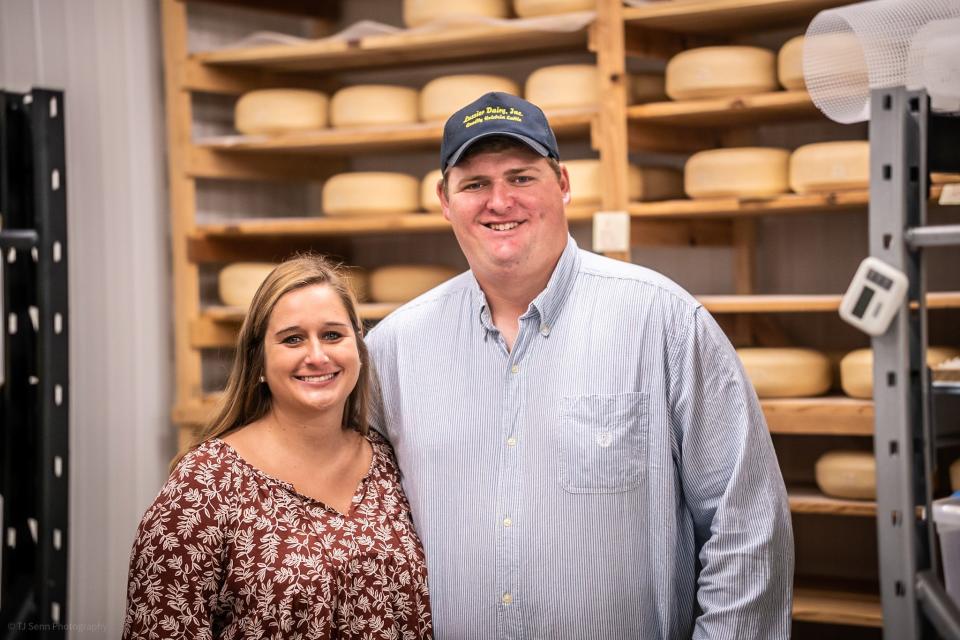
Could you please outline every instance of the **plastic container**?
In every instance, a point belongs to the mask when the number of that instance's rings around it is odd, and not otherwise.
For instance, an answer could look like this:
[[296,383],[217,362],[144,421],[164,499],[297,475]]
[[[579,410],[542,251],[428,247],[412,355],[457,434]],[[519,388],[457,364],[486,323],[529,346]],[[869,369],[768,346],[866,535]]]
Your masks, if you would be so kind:
[[949,497],[933,501],[933,518],[939,536],[946,590],[956,604],[960,607],[960,490]]

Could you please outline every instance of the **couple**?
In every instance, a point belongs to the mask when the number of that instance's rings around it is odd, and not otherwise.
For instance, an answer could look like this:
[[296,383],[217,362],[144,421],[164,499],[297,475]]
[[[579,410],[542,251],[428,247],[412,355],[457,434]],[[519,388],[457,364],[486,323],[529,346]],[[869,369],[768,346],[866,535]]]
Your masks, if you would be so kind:
[[341,276],[320,258],[297,258],[279,265],[260,286],[243,325],[222,409],[197,446],[182,457],[141,524],[131,560],[124,638],[644,638],[788,638],[794,549],[784,486],[757,398],[724,334],[695,299],[658,273],[579,250],[569,234],[564,209],[571,191],[553,133],[539,108],[514,96],[491,92],[457,112],[445,124],[438,195],[471,269],[416,299],[382,321],[365,341],[352,298]]

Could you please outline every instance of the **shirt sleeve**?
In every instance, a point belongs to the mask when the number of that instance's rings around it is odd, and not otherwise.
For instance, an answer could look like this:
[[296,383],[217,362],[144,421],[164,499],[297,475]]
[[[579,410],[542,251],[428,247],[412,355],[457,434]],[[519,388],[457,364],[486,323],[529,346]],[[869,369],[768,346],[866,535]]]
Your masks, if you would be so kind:
[[225,526],[230,520],[230,474],[223,465],[201,450],[195,450],[182,460],[140,522],[130,561],[123,639],[182,638],[212,639],[214,635],[214,615],[217,610],[218,595],[223,578]]
[[702,307],[697,307],[693,319],[675,339],[674,363],[671,369],[671,390],[675,429],[680,445],[680,475],[686,502],[694,524],[700,568],[697,593],[699,612],[693,637],[697,639],[786,639],[790,637],[794,556],[792,529],[786,492],[766,423],[754,390],[725,334]]

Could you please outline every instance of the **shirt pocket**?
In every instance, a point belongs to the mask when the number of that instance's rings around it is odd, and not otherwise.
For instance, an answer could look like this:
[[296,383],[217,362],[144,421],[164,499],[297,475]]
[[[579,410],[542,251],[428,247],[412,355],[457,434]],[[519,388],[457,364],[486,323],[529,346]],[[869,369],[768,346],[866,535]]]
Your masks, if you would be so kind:
[[648,418],[648,398],[646,393],[632,393],[567,396],[561,398],[561,414],[559,424],[559,483],[569,493],[616,493],[630,491],[639,487],[643,478]]

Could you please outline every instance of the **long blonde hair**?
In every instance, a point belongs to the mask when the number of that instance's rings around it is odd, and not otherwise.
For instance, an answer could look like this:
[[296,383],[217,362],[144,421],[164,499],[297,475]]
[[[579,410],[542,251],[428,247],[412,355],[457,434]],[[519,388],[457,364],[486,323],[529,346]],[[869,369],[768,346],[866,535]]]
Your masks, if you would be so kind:
[[343,276],[334,264],[321,256],[309,254],[294,257],[278,265],[264,280],[253,297],[238,335],[233,365],[214,418],[202,429],[191,446],[176,456],[170,467],[171,473],[186,452],[205,442],[262,418],[268,413],[272,405],[272,398],[268,385],[260,382],[260,377],[265,375],[265,336],[272,311],[281,297],[290,292],[308,286],[322,284],[329,286],[340,298],[347,312],[355,335],[361,364],[357,383],[347,399],[342,420],[343,429],[353,429],[365,435],[369,430],[367,416],[369,401],[369,354],[362,337],[363,327],[358,315],[353,295]]

